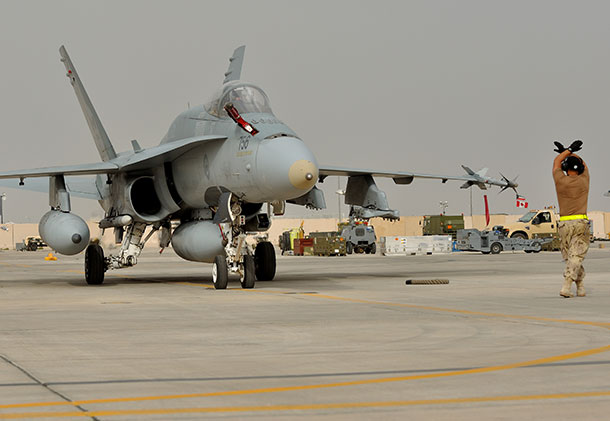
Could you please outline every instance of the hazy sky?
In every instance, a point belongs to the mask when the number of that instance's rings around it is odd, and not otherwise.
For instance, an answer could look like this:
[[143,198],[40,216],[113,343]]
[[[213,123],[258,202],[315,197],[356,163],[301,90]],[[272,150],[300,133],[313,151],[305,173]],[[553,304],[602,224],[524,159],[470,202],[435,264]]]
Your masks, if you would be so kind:
[[[491,175],[519,176],[520,191],[534,208],[557,203],[550,171],[554,155],[552,141],[584,140],[583,156],[591,169],[590,210],[610,211],[610,199],[601,195],[610,188],[608,112],[610,108],[610,3],[605,1],[272,1],[0,1],[0,113],[2,133],[1,170],[99,161],[87,126],[59,59],[58,46],[65,44],[116,149],[127,151],[133,138],[145,147],[158,144],[175,116],[188,106],[205,102],[220,85],[233,49],[242,44],[247,45],[242,78],[259,84],[269,95],[275,114],[296,131],[316,155],[320,164],[460,175],[462,163],[477,169],[488,165]],[[470,213],[468,190],[461,190],[459,182],[416,180],[409,186],[395,186],[391,180],[378,180],[378,184],[388,195],[390,205],[406,216],[439,212],[439,200],[449,201],[449,213]],[[8,196],[5,206],[5,220],[37,222],[47,208],[47,195],[4,189]],[[491,212],[520,213],[515,207],[514,194],[488,190]],[[334,215],[337,211],[337,179],[331,177],[324,183],[329,210],[318,215]],[[97,203],[73,199],[73,209],[86,219],[100,213]],[[482,213],[483,201],[480,189],[474,191],[474,213]]]

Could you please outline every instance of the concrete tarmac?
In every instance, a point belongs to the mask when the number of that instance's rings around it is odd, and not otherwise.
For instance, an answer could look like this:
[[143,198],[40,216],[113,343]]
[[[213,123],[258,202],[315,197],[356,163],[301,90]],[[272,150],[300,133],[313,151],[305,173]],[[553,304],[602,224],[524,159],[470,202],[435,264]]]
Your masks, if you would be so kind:
[[[587,297],[560,299],[563,265],[559,253],[526,254],[522,252],[489,255],[458,253],[447,255],[396,257],[357,255],[342,257],[279,257],[276,281],[258,282],[254,290],[242,290],[237,279],[230,281],[228,290],[218,291],[211,286],[211,265],[183,262],[168,249],[162,256],[147,250],[135,268],[108,272],[103,286],[85,286],[82,255],[45,262],[46,252],[0,252],[0,419],[124,420],[272,419],[407,419],[464,420],[482,419],[595,420],[606,419],[610,410],[610,250],[593,247],[585,259]],[[448,285],[404,285],[407,280],[448,279]]]

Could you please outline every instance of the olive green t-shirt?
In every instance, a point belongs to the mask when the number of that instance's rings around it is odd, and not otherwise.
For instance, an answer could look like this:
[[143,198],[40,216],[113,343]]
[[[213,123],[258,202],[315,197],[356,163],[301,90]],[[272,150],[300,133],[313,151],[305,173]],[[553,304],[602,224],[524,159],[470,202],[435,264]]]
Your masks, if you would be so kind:
[[589,172],[587,166],[584,172],[577,176],[568,176],[559,168],[553,171],[553,176],[555,184],[558,202],[561,216],[586,214],[587,212],[589,185]]

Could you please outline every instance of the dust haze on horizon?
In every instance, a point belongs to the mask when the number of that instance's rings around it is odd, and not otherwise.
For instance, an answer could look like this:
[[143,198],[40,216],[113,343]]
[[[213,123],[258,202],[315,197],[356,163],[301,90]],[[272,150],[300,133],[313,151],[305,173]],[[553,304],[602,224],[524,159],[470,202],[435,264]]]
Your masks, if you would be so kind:
[[[551,173],[554,139],[569,145],[575,138],[584,140],[582,155],[591,170],[589,210],[610,211],[610,198],[602,196],[610,187],[607,112],[610,108],[610,27],[607,23],[610,3],[599,1],[432,2],[422,1],[247,2],[241,0],[223,4],[197,1],[158,2],[154,1],[37,1],[3,2],[0,20],[0,48],[4,64],[0,69],[0,110],[2,133],[0,168],[10,170],[100,161],[91,135],[59,58],[58,47],[65,44],[117,151],[130,150],[134,138],[144,147],[157,146],[175,116],[189,105],[205,103],[220,86],[232,52],[238,45],[247,45],[242,78],[260,85],[269,96],[276,116],[292,127],[314,152],[320,164],[372,169],[462,175],[461,163],[476,170],[489,166],[489,175],[500,178],[499,171],[511,179],[518,175],[519,191],[533,208],[557,204]],[[449,202],[448,213],[470,213],[470,194],[455,181],[415,180],[410,186],[396,186],[391,180],[377,180],[379,187],[387,193],[390,206],[405,216],[440,213],[439,201]],[[48,208],[48,195],[0,187],[8,195],[4,205],[5,221],[37,223]],[[328,210],[316,212],[289,205],[287,217],[337,217],[338,188],[345,188],[346,179],[330,177],[323,183]],[[473,188],[473,213],[483,213],[483,194],[487,192],[492,213],[519,213],[512,190],[499,195],[498,187],[485,191]],[[72,197],[73,211],[86,219],[100,218],[103,212],[96,202]]]

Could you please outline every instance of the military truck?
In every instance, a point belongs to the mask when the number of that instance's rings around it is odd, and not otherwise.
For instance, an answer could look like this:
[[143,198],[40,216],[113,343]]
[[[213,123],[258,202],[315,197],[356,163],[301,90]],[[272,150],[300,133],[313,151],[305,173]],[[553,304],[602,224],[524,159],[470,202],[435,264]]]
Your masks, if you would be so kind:
[[439,215],[425,215],[423,222],[423,235],[451,235],[454,241],[456,239],[458,229],[459,230],[464,229],[464,219],[463,215],[449,215],[441,214]]
[[552,237],[558,234],[559,215],[555,213],[553,208],[537,210],[532,210],[528,212],[515,222],[504,227],[508,230],[508,236],[511,238],[519,238],[526,239]]
[[341,233],[341,237],[345,238],[347,254],[357,253],[376,254],[376,235],[373,226],[369,225],[367,221],[363,221],[354,219],[350,219],[349,223],[339,223],[339,230]]

